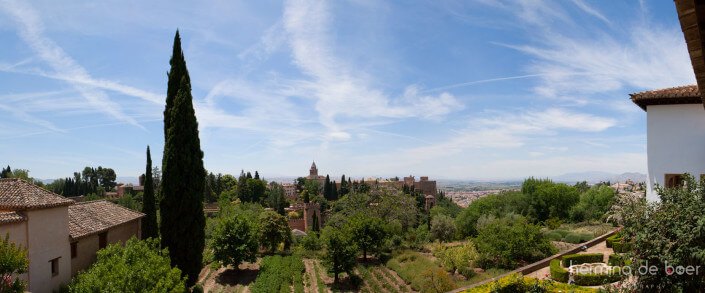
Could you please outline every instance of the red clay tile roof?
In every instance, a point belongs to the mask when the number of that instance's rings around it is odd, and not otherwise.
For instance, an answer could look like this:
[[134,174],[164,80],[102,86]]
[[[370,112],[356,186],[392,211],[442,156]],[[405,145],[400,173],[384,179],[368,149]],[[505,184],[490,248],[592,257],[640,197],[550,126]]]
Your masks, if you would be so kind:
[[17,212],[13,211],[14,212],[0,212],[0,224],[6,224],[11,223],[22,222],[26,220],[26,217],[21,214]]
[[97,200],[95,201],[82,202],[69,206],[68,210],[69,214],[69,229],[70,237],[74,240],[106,231],[111,228],[121,224],[126,223],[144,217],[144,214],[104,200]]
[[10,178],[8,179],[0,179],[0,209],[9,210],[18,210],[37,209],[61,206],[72,205],[74,201],[63,197],[19,178]]
[[685,86],[669,88],[657,90],[647,91],[631,94],[630,95],[633,102],[646,111],[648,105],[682,104],[695,104],[702,103],[702,99],[697,85],[688,85],[690,86]]

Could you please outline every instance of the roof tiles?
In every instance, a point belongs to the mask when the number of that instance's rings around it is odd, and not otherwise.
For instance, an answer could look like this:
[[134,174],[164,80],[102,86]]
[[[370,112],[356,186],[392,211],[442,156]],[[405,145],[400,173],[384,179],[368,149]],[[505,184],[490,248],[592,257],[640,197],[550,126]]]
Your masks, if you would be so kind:
[[74,240],[106,231],[111,228],[143,217],[146,215],[104,200],[92,201],[77,203],[68,207],[69,216],[69,231],[70,237]]
[[8,179],[0,179],[0,209],[9,210],[22,210],[46,208],[71,205],[74,201],[61,196],[21,179],[17,178],[10,178]]
[[17,212],[13,211],[14,212],[0,212],[0,224],[6,224],[13,223],[22,222],[26,220],[26,217],[21,214]]
[[697,85],[689,85],[687,86],[683,86],[642,92],[630,94],[632,101],[644,110],[646,111],[648,105],[684,104],[695,104],[702,103],[701,96]]

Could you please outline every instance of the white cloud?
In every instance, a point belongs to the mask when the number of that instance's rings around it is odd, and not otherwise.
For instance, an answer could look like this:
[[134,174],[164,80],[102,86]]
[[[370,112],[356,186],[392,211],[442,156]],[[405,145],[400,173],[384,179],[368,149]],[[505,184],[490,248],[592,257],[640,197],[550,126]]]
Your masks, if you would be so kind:
[[143,128],[135,119],[123,113],[120,105],[110,100],[109,96],[104,92],[83,82],[75,82],[93,80],[84,67],[82,67],[52,40],[44,35],[44,29],[43,24],[37,13],[28,3],[9,0],[3,0],[0,8],[10,15],[18,24],[18,34],[22,39],[37,55],[37,57],[45,62],[55,71],[57,75],[70,82],[75,89],[79,91],[86,100],[97,109],[110,115],[117,119],[128,122],[138,127]]
[[333,20],[325,1],[286,1],[283,22],[284,28],[288,34],[288,40],[293,54],[294,62],[311,80],[298,82],[298,86],[310,92],[311,96],[315,98],[320,123],[332,131],[340,131],[345,128],[335,119],[339,117],[356,118],[403,118],[416,117],[426,119],[436,119],[463,106],[450,94],[444,92],[437,96],[420,95],[417,86],[409,85],[401,96],[393,98],[381,90],[371,86],[373,77],[369,77],[367,73],[359,70],[335,53],[333,36],[330,30]]
[[585,12],[593,16],[594,16],[608,24],[610,24],[610,21],[603,15],[597,10],[589,6],[582,0],[572,0],[574,4]]

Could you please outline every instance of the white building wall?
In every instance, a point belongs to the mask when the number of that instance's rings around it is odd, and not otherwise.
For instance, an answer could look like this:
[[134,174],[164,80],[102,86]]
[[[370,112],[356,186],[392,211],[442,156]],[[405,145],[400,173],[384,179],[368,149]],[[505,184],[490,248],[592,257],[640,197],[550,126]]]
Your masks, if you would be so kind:
[[[71,279],[71,259],[69,237],[69,229],[68,206],[63,206],[54,208],[31,210],[27,212],[28,224],[29,247],[28,247],[30,263],[29,264],[29,285],[27,289],[32,292],[38,293],[58,291],[62,284],[68,284]],[[50,260],[59,258],[59,274],[52,277]]]
[[705,174],[705,110],[702,104],[684,104],[682,105],[651,105],[647,107],[647,151],[648,161],[647,192],[646,196],[649,201],[659,200],[658,196],[654,189],[656,185],[664,186],[665,174],[677,174],[688,173],[698,178],[701,174]]

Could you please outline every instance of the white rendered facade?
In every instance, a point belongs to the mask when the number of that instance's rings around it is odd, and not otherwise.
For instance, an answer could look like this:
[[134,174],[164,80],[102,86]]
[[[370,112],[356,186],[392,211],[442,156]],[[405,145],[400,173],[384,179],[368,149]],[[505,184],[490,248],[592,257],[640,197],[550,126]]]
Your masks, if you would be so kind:
[[672,178],[678,174],[688,173],[697,178],[705,174],[705,110],[702,104],[672,104],[668,105],[647,105],[647,146],[648,168],[646,197],[650,202],[659,200],[658,195],[655,190],[656,185],[663,187],[667,185],[666,178]]

